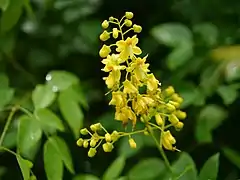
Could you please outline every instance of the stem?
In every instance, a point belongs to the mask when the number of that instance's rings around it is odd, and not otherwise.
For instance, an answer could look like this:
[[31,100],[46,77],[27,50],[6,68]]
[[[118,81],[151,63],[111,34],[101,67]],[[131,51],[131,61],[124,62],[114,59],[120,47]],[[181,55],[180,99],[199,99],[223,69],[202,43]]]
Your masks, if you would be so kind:
[[9,129],[9,127],[13,118],[13,116],[15,113],[17,109],[16,107],[13,107],[7,119],[7,121],[4,127],[2,134],[0,138],[0,146],[2,146],[2,144],[8,129]]
[[[154,140],[161,155],[164,161],[167,168],[168,168],[172,175],[173,175],[173,170],[172,172],[171,166],[168,160],[162,147],[162,134],[163,134],[161,131],[160,143],[158,143],[158,141],[155,136],[151,128],[152,127],[147,126],[148,130],[149,130],[150,134]],[[164,129],[164,125],[163,123],[162,129]]]

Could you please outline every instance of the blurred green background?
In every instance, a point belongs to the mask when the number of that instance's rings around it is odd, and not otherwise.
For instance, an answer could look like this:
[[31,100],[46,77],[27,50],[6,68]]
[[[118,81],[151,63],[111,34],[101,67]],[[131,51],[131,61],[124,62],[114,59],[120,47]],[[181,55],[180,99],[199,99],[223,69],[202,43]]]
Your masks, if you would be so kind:
[[[81,91],[81,107],[77,108],[76,116],[80,116],[84,126],[88,127],[92,123],[100,121],[109,130],[122,129],[121,124],[113,120],[114,109],[108,106],[109,97],[104,96],[107,90],[102,79],[106,74],[100,71],[103,67],[98,52],[101,46],[99,36],[102,31],[101,22],[111,16],[119,18],[127,11],[132,11],[134,15],[134,22],[142,26],[143,30],[139,36],[141,49],[148,55],[151,70],[165,87],[172,84],[184,99],[182,107],[188,114],[183,130],[174,134],[177,140],[177,147],[191,156],[196,165],[196,169],[200,170],[209,157],[220,152],[218,179],[234,180],[240,177],[239,115],[240,105],[240,44],[240,0],[201,0],[197,1],[191,0],[150,0],[146,1],[130,0],[115,1],[107,0],[0,0],[0,31],[0,108],[4,109],[9,104],[13,104],[20,99],[25,98],[23,106],[31,110],[33,109],[31,94],[37,85],[45,83],[47,74],[56,70],[63,73],[70,72],[78,78]],[[76,174],[91,174],[101,177],[112,162],[121,155],[128,157],[121,176],[127,175],[134,165],[148,158],[160,158],[160,154],[152,141],[145,137],[135,136],[138,146],[137,150],[131,150],[126,139],[120,140],[112,153],[106,153],[99,151],[95,158],[87,158],[87,150],[77,147],[70,127],[64,132],[58,133],[68,144],[74,164]],[[21,179],[21,172],[13,155],[0,151],[0,179],[7,180],[16,180]],[[34,164],[33,171],[39,180],[46,179],[43,160],[43,143],[47,138],[43,138],[33,159]],[[6,137],[4,145],[14,150],[16,146],[18,118],[16,116]],[[1,110],[0,115],[0,133],[3,128],[8,112]],[[168,157],[172,163],[178,159],[180,153],[174,152],[167,152]],[[58,110],[57,105],[53,103],[51,107],[60,118],[64,119],[61,114],[62,109]],[[66,170],[64,174],[64,179],[71,179],[75,177]],[[143,169],[151,173],[151,167]],[[70,81],[63,78],[58,81]],[[69,113],[74,116],[74,110]],[[161,178],[155,176],[156,180]]]

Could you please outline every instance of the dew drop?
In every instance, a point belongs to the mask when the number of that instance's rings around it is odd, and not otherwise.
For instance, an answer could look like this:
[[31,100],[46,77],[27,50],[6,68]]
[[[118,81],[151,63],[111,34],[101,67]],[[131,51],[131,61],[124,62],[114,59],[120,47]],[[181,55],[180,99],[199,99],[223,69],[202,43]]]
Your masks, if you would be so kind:
[[49,73],[46,77],[46,80],[49,81],[53,78],[52,77]]

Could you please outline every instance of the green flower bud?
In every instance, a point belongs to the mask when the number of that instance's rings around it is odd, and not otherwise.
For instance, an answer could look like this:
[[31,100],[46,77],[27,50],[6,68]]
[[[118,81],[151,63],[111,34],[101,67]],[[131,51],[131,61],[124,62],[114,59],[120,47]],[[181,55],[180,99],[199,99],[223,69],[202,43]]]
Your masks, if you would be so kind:
[[84,140],[81,138],[77,140],[77,144],[80,148],[83,144]]
[[87,135],[88,134],[88,130],[85,128],[84,128],[80,130],[80,133],[83,135]]
[[96,153],[97,152],[95,148],[90,148],[88,152],[88,157],[94,157]]
[[106,142],[108,143],[105,143],[102,145],[104,152],[111,152],[112,151],[114,147],[112,143]]
[[84,140],[83,145],[84,148],[88,148],[89,143],[88,142],[87,140]]

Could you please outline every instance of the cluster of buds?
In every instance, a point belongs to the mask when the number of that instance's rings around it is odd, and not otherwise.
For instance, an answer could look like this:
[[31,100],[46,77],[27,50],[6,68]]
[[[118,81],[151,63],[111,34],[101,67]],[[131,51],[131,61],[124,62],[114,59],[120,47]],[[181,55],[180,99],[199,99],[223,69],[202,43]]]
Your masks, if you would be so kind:
[[[146,61],[148,56],[140,57],[142,50],[137,45],[139,41],[136,34],[131,37],[125,37],[128,32],[140,33],[142,31],[142,27],[133,23],[131,19],[134,17],[133,12],[126,12],[124,16],[119,21],[117,18],[111,17],[109,19],[102,22],[102,27],[104,30],[100,36],[100,40],[106,42],[111,36],[116,39],[116,43],[110,44],[103,44],[102,48],[100,49],[99,54],[102,59],[102,63],[105,65],[102,71],[107,72],[108,76],[103,78],[109,90],[108,95],[110,92],[112,97],[109,104],[115,106],[115,120],[122,122],[123,126],[126,126],[130,121],[132,125],[132,133],[115,132],[115,136],[118,133],[118,137],[133,134],[137,132],[147,134],[153,130],[158,130],[161,134],[160,142],[159,144],[168,150],[177,150],[174,146],[176,141],[168,128],[173,127],[177,130],[181,130],[184,124],[180,120],[186,119],[186,113],[179,109],[183,99],[177,94],[172,86],[170,86],[162,91],[161,84],[149,70],[149,65]],[[94,132],[94,134],[90,134],[87,129],[81,130],[91,135],[91,139],[85,140],[80,138],[78,144],[87,147],[89,142],[94,141],[93,145],[102,140],[105,138],[106,142],[103,146],[104,151],[108,152],[113,149],[113,144],[116,140],[112,139],[113,134],[108,134],[106,130],[104,130],[107,134],[103,137],[101,137],[90,127]],[[145,127],[144,130],[135,130],[136,123],[144,123]],[[95,155],[96,151],[95,146],[90,145],[89,156]],[[132,148],[137,147],[135,142],[130,136],[129,143]],[[111,29],[110,24],[116,26]],[[98,125],[95,123],[94,127]]]

